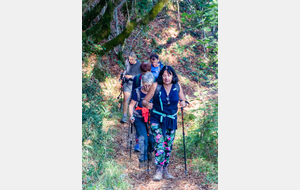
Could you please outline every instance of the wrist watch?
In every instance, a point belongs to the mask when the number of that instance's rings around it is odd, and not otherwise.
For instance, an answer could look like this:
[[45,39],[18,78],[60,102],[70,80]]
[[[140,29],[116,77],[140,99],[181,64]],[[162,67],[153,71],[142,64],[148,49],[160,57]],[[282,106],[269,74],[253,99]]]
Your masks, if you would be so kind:
[[184,100],[181,99],[178,101],[182,102]]
[[134,120],[134,117],[130,117],[131,120]]

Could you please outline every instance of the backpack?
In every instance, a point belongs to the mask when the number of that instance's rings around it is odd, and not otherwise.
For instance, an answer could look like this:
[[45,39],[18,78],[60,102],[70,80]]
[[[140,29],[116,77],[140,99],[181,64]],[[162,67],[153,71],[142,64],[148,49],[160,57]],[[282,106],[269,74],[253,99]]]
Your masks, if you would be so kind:
[[[157,85],[153,98],[153,100],[154,100],[156,96],[157,96],[161,89],[162,85],[158,84]],[[180,89],[179,85],[180,84],[176,83],[174,84],[176,89],[179,95]]]
[[139,117],[143,117],[140,115],[139,114],[136,110],[137,107],[141,98],[140,95],[139,87],[138,86],[135,90],[137,95],[137,101],[133,111],[133,114]]
[[136,87],[138,87],[139,83],[140,80],[141,82],[142,74],[140,74],[136,76],[136,80],[135,81]]

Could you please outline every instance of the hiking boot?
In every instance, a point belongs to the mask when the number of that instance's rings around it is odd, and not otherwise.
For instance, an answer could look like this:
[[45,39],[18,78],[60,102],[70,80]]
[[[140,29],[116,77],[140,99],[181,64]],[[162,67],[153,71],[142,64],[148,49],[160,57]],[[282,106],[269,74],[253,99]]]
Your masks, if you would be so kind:
[[167,167],[163,167],[163,175],[164,179],[173,179],[173,176],[168,172]]
[[156,172],[156,173],[153,177],[153,181],[160,181],[162,179],[163,171],[163,167],[161,166],[157,166],[156,169],[157,167]]
[[139,161],[139,168],[142,168],[147,166],[147,160],[143,160],[145,161]]
[[140,152],[139,145],[140,144],[136,144],[134,147],[134,151],[139,152]]
[[124,116],[124,114],[120,122],[122,123],[126,123],[127,121],[127,116]]

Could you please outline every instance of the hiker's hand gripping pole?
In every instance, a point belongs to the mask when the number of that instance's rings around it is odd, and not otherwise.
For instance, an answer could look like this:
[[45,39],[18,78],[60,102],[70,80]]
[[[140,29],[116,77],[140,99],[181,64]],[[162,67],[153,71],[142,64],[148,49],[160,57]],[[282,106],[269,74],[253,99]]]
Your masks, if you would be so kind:
[[[185,107],[181,107],[182,122],[183,136],[183,140],[184,150],[184,154],[185,168],[185,173],[187,174],[186,160],[186,156],[185,143],[185,137],[184,128],[184,124],[183,109]],[[187,102],[186,100],[185,103],[189,104],[188,100]]]
[[[147,152],[148,157],[147,168],[148,175],[150,170],[149,158],[150,154],[149,150],[149,146],[148,146],[150,142],[150,140],[148,139]],[[150,109],[149,112],[147,126],[148,130],[147,128],[147,139],[148,137],[149,139],[150,134]]]

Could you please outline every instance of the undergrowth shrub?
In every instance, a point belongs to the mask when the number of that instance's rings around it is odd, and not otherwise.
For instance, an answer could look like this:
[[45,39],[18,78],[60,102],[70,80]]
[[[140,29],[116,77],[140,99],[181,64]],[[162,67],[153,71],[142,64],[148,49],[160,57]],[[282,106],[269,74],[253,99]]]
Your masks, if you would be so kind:
[[[216,98],[211,98],[202,93],[200,97],[200,95],[197,91],[194,95],[199,96],[195,98],[199,100],[201,98],[203,106],[196,110],[191,111],[201,116],[196,119],[194,124],[188,129],[185,137],[186,147],[186,153],[187,159],[192,159],[194,169],[199,170],[200,173],[205,174],[206,178],[206,183],[218,183],[218,103]],[[179,133],[179,138],[175,140],[175,144],[178,145],[178,149],[176,152],[177,156],[183,157],[183,148],[182,133]],[[185,121],[188,120],[189,117],[185,117]]]
[[110,117],[110,112],[104,107],[106,106],[101,94],[101,88],[97,79],[87,77],[83,77],[82,82],[82,156],[82,189],[92,190],[97,189],[128,189],[128,183],[122,177],[122,168],[112,161],[114,153],[113,148],[114,143],[110,143],[114,140],[113,138],[116,133],[113,130],[103,131],[103,119]]
[[124,179],[128,177],[127,175],[121,172],[121,171],[125,169],[123,168],[114,161],[113,160],[105,162],[104,167],[106,168],[105,171],[100,177],[98,181],[95,185],[95,189],[102,189],[120,189],[124,190],[131,189],[132,185],[128,184]]

